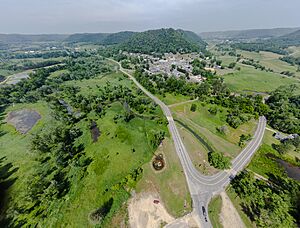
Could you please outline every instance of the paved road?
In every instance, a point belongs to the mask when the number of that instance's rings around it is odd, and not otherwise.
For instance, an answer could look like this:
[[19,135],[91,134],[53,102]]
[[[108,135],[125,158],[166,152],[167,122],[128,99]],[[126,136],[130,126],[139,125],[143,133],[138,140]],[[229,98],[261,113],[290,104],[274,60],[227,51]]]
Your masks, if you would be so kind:
[[257,128],[252,140],[232,162],[231,169],[223,171],[211,176],[207,176],[200,173],[194,166],[182,141],[172,116],[172,114],[168,106],[148,91],[130,74],[124,70],[118,62],[111,60],[119,65],[120,71],[126,75],[148,96],[161,107],[169,123],[168,127],[174,142],[176,152],[181,162],[186,178],[193,202],[193,208],[198,216],[201,227],[212,227],[208,215],[204,217],[203,210],[204,207],[207,215],[208,211],[208,204],[213,195],[221,192],[230,182],[233,177],[246,166],[260,145],[263,137],[266,125],[266,121],[265,117],[260,117]]

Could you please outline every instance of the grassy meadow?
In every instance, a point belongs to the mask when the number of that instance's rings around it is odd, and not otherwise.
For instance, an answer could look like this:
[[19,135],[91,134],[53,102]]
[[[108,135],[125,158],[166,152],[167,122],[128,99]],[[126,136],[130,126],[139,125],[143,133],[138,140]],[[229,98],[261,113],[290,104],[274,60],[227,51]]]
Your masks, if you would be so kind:
[[[197,110],[194,112],[190,111],[191,103],[184,104],[176,106],[171,108],[174,114],[174,118],[182,122],[186,125],[191,128],[213,148],[220,152],[221,152],[230,157],[233,158],[238,155],[241,149],[238,145],[240,135],[245,134],[252,134],[255,132],[256,126],[257,121],[253,120],[243,124],[236,129],[229,126],[226,122],[227,111],[224,107],[216,106],[219,110],[216,115],[211,114],[208,110],[212,107],[217,105],[206,104],[202,102],[196,101],[192,103],[197,104]],[[226,134],[222,134],[216,129],[223,126],[226,126],[227,132]]]
[[224,79],[226,84],[234,91],[241,92],[270,92],[274,90],[280,86],[283,85],[295,84],[300,85],[299,80],[292,78],[285,77],[279,74],[257,70],[253,67],[244,65],[243,64],[238,64],[239,67],[241,65],[241,70],[230,74],[224,75]]
[[[123,189],[117,189],[116,186],[128,175],[138,168],[143,166],[145,170],[144,175],[149,177],[151,170],[147,168],[155,150],[149,142],[148,136],[148,132],[162,128],[167,131],[166,127],[163,127],[155,121],[148,118],[136,117],[127,123],[121,120],[116,123],[112,120],[116,115],[122,113],[124,109],[120,102],[113,102],[108,109],[104,117],[98,118],[93,112],[89,113],[87,118],[79,121],[76,125],[83,131],[83,135],[78,139],[78,144],[84,144],[86,156],[92,160],[83,177],[76,178],[76,175],[80,175],[73,166],[71,173],[74,181],[68,194],[60,200],[53,201],[48,209],[51,210],[50,216],[44,220],[42,226],[47,227],[93,227],[97,225],[90,221],[89,217],[92,212],[100,207],[104,202],[113,197],[113,205],[109,214],[103,222],[101,226],[109,227],[109,223],[119,209],[122,208],[123,204],[131,195]],[[1,156],[5,158],[5,163],[12,163],[17,170],[11,177],[16,178],[15,183],[10,187],[5,199],[7,207],[23,198],[25,193],[24,188],[39,164],[36,160],[37,155],[30,151],[30,143],[32,136],[40,131],[47,131],[48,128],[54,121],[51,114],[51,110],[45,102],[40,102],[35,104],[18,104],[5,110],[4,117],[9,111],[27,108],[33,109],[39,112],[42,117],[30,132],[23,136],[15,130],[14,127],[4,123],[0,127],[5,133],[0,139],[0,146]],[[166,171],[163,175],[162,179],[166,179],[172,177],[174,181],[168,183],[177,187],[175,194],[178,201],[171,200],[169,193],[162,194],[162,199],[166,198],[167,206],[174,215],[180,215],[190,210],[190,199],[183,174],[177,173],[179,167],[179,163],[173,165],[174,157],[170,159],[170,171]],[[107,82],[114,84],[121,84],[133,88],[132,82],[125,78],[120,73],[110,74],[111,75],[100,76],[93,79],[65,83],[75,85],[80,87],[80,93],[85,94],[92,94],[97,91],[96,86],[100,87]],[[95,120],[99,129],[101,134],[97,142],[93,142],[90,130],[90,123],[87,119],[91,119]],[[183,205],[186,198],[187,204],[187,209],[179,208],[178,205]],[[156,114],[162,116],[162,112],[157,108]],[[157,184],[166,183],[158,178]],[[173,151],[165,152],[169,157]],[[177,182],[179,176],[181,181]],[[58,76],[60,72],[53,76]]]
[[220,195],[217,195],[211,200],[208,206],[208,211],[209,217],[213,227],[217,228],[221,228],[223,227],[220,221],[220,216],[222,205],[222,199]]

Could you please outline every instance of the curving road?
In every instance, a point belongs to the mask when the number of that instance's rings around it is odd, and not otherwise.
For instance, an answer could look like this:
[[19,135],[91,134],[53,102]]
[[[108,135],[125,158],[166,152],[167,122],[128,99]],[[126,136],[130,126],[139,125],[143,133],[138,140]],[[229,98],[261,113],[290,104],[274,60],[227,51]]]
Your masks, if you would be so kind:
[[108,59],[118,64],[121,72],[128,76],[142,91],[161,107],[169,123],[168,127],[174,142],[176,152],[181,162],[186,178],[193,202],[193,208],[198,216],[201,227],[212,227],[208,215],[204,216],[203,209],[204,207],[207,214],[208,210],[208,204],[212,196],[221,192],[230,182],[233,177],[246,166],[260,145],[263,137],[266,125],[266,121],[265,117],[260,117],[257,128],[252,140],[249,143],[242,151],[232,162],[231,169],[223,171],[211,176],[207,176],[202,174],[195,168],[183,143],[180,136],[172,116],[172,114],[168,106],[144,88],[132,75],[125,71],[119,63],[111,59]]

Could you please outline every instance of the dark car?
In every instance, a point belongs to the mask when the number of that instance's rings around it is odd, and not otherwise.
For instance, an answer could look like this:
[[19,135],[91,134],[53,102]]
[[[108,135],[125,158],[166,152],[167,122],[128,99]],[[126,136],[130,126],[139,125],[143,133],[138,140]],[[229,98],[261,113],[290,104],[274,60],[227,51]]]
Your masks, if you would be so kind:
[[206,210],[204,206],[202,206],[202,211],[204,216],[206,216]]

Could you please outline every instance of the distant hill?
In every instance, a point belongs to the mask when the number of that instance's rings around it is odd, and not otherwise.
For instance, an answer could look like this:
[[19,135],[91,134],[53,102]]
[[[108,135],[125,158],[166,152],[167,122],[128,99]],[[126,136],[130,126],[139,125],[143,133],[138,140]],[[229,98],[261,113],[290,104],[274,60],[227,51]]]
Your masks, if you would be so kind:
[[71,35],[64,41],[74,43],[83,42],[94,43],[108,45],[114,44],[118,44],[123,42],[127,40],[133,35],[135,34],[135,32],[125,31],[124,32],[112,33],[80,33]]
[[70,35],[52,34],[33,35],[14,34],[0,34],[0,42],[7,43],[23,43],[42,42],[58,42],[62,41],[68,37]]
[[295,45],[300,45],[300,29],[296,31],[279,37],[275,39],[272,40],[279,43],[280,41],[284,46],[284,44],[288,46]]
[[212,39],[223,40],[234,40],[245,39],[243,40],[250,39],[262,39],[278,37],[283,36],[287,34],[292,33],[300,29],[300,28],[275,28],[273,29],[260,29],[240,30],[228,31],[208,32],[204,32],[199,34],[203,39],[207,39],[208,40]]
[[232,47],[244,50],[257,52],[260,51],[268,51],[273,52],[279,54],[284,54],[282,55],[288,54],[288,51],[284,49],[290,46],[299,46],[300,44],[300,30],[298,30],[291,33],[283,35],[284,36],[275,37],[263,40],[261,39],[254,42],[243,42],[232,44]]
[[73,34],[66,38],[64,41],[74,43],[81,42],[98,43],[102,42],[108,35],[111,35],[108,33],[75,33],[77,34]]
[[154,52],[159,53],[174,52],[172,53],[179,52],[190,52],[199,51],[205,49],[206,43],[196,34],[192,32],[188,31],[181,30],[177,30],[170,28],[164,29],[150,30],[134,34],[133,36],[119,46],[119,48],[125,51],[133,52],[150,53]]

